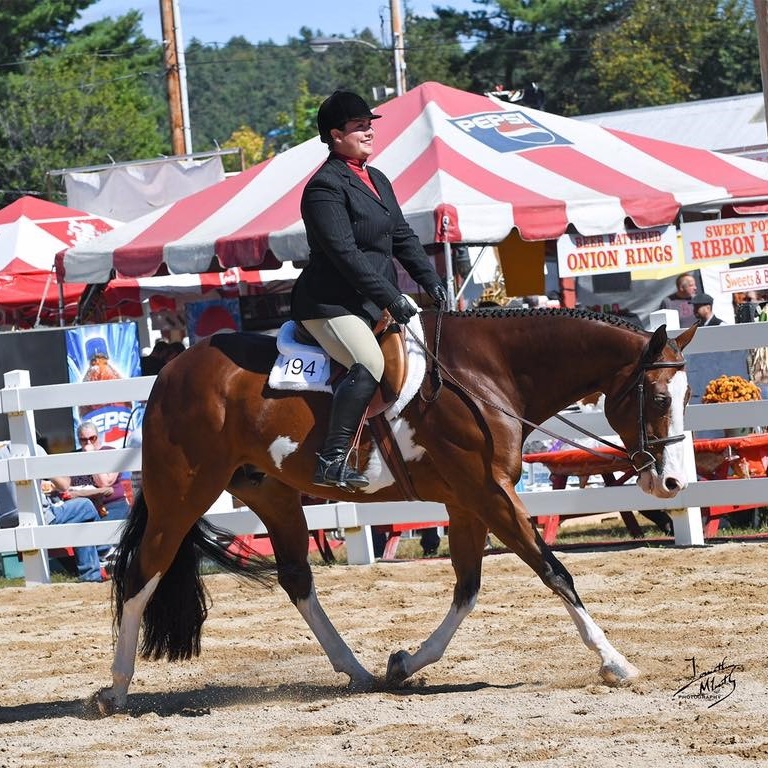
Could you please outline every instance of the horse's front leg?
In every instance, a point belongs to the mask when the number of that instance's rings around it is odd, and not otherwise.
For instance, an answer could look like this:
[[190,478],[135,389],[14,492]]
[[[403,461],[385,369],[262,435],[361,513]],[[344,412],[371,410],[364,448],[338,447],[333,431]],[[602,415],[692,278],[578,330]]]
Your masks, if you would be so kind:
[[362,666],[325,613],[317,598],[314,585],[310,584],[310,591],[305,597],[297,598],[290,591],[286,590],[302,616],[320,644],[336,672],[345,673],[350,677],[349,689],[363,691],[372,690],[376,679]]
[[582,640],[588,648],[598,654],[601,660],[600,676],[607,684],[615,686],[626,684],[639,676],[640,671],[612,646],[601,629],[590,616],[576,592],[572,576],[542,539],[519,498],[510,484],[502,483],[513,516],[499,511],[489,519],[489,528],[507,546],[532,568],[546,585],[563,600],[567,610],[576,625]]
[[388,663],[386,681],[389,686],[398,685],[424,667],[440,660],[459,626],[464,619],[474,608],[480,586],[482,559],[488,529],[482,521],[454,508],[448,507],[450,522],[448,533],[451,559],[456,577],[453,600],[446,617],[413,654],[402,650],[392,654]]

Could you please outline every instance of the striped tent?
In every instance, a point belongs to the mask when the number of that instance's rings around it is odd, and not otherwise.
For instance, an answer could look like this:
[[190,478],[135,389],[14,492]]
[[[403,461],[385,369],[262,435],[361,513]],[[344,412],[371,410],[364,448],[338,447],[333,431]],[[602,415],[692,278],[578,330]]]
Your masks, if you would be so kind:
[[74,317],[78,299],[85,286],[81,284],[68,284],[58,291],[52,270],[57,252],[66,247],[74,246],[113,229],[119,222],[30,196],[23,196],[0,210],[0,325],[14,324],[29,325],[40,319],[50,321],[63,313],[69,318]]
[[[376,145],[372,163],[388,175],[408,220],[423,243],[497,243],[516,230],[525,241],[548,240],[561,236],[571,224],[582,235],[620,232],[629,224],[640,228],[674,223],[682,207],[709,202],[768,198],[768,164],[641,137],[510,104],[428,82],[376,108],[383,118],[376,122]],[[307,245],[298,205],[305,183],[327,154],[317,137],[237,175],[58,256],[59,277],[65,281],[106,282],[112,267],[123,276],[153,275],[164,262],[171,273],[205,272],[216,258],[222,267],[270,268],[307,257]]]
[[190,300],[199,301],[218,298],[232,298],[249,295],[263,295],[289,292],[299,270],[287,263],[275,270],[257,270],[249,271],[231,268],[221,272],[156,276],[139,278],[119,278],[111,281],[104,289],[101,300],[101,307],[107,318],[121,318],[141,317],[145,314],[143,303],[148,302],[148,312],[174,311],[178,304]]

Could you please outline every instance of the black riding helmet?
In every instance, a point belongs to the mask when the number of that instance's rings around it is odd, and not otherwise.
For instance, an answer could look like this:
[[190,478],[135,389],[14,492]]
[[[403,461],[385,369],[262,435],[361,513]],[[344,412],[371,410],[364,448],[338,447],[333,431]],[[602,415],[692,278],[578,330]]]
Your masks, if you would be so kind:
[[328,145],[331,140],[330,131],[334,128],[342,128],[347,121],[358,118],[378,119],[382,116],[373,114],[369,106],[362,97],[351,91],[337,90],[333,94],[323,101],[318,110],[317,117],[317,126],[322,141]]

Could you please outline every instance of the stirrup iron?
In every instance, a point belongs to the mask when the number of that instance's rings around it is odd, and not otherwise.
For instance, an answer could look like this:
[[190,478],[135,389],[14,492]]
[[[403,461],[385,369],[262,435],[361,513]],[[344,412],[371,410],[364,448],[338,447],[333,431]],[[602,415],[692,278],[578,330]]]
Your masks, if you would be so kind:
[[355,490],[369,486],[369,480],[354,468],[348,466],[347,455],[342,455],[330,458],[326,458],[317,453],[317,464],[313,480],[313,484],[324,486]]

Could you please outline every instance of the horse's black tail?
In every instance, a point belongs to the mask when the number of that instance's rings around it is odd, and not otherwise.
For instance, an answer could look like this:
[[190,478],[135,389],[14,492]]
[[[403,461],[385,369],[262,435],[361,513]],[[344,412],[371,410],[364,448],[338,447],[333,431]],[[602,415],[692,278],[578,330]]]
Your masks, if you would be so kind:
[[[227,571],[253,581],[272,584],[276,573],[275,563],[242,546],[234,553],[228,549],[236,536],[200,519],[184,538],[170,567],[163,575],[145,610],[143,618],[143,637],[140,649],[141,657],[159,659],[165,657],[171,662],[199,655],[202,626],[206,618],[210,601],[202,579],[201,566],[204,557]],[[112,576],[112,598],[115,633],[119,630],[125,601],[136,593],[143,585],[135,583],[138,576],[135,560],[147,524],[148,508],[140,491],[125,523],[115,555]]]

